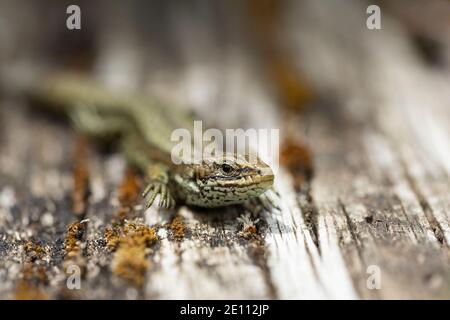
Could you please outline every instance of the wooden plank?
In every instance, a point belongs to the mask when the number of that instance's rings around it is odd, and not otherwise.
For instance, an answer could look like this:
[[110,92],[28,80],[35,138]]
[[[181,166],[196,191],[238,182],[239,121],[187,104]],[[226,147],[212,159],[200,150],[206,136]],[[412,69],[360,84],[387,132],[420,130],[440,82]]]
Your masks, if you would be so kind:
[[[312,0],[297,2],[303,10],[290,10],[295,24],[303,33],[289,34],[297,60],[321,97],[304,116],[283,115],[249,59],[230,48],[213,54],[206,62],[188,54],[175,76],[162,71],[141,75],[136,70],[146,72],[137,34],[132,41],[110,42],[113,38],[103,37],[105,50],[99,54],[96,75],[110,84],[150,90],[184,105],[195,105],[199,118],[216,127],[290,128],[281,137],[306,141],[313,153],[314,177],[297,188],[295,175],[283,166],[277,173],[276,185],[281,212],[251,216],[241,206],[213,211],[182,207],[175,211],[157,212],[154,207],[144,211],[135,193],[139,185],[139,178],[128,172],[123,158],[118,154],[104,153],[93,144],[86,146],[85,156],[77,159],[77,138],[66,123],[26,108],[23,100],[0,98],[0,298],[171,299],[233,298],[266,299],[448,298],[450,294],[450,182],[450,114],[446,74],[429,68],[421,59],[408,39],[408,32],[395,20],[383,15],[383,31],[368,32],[365,28],[365,8],[357,1],[325,5]],[[77,265],[82,271],[81,290],[68,290],[66,268]],[[82,188],[91,192],[85,200],[86,211],[74,215],[72,199],[76,190]],[[140,228],[153,241],[151,245],[127,244],[126,239],[135,236],[132,228]],[[381,289],[369,289],[370,266],[378,267],[381,273]],[[150,45],[143,50],[160,63],[171,63]],[[205,33],[201,47],[213,46],[212,34]],[[258,221],[252,232],[242,232],[248,220]],[[189,52],[191,44],[180,41],[180,52]],[[189,29],[182,23],[181,30],[170,30],[168,36]],[[113,79],[116,70],[121,70],[121,79]]]
[[[310,7],[303,30],[310,32],[302,52],[303,65],[309,66],[317,88],[336,96],[332,103],[328,100],[312,119],[307,120],[311,124],[307,138],[316,157],[315,165],[316,173],[313,183],[313,197],[320,212],[332,211],[341,249],[359,295],[364,298],[424,298],[445,296],[448,291],[448,248],[446,239],[448,227],[448,156],[449,144],[448,125],[449,113],[443,102],[447,99],[447,85],[441,82],[441,76],[423,65],[401,26],[387,16],[383,16],[383,31],[376,32],[350,27],[365,21],[363,5],[349,4],[349,10],[334,11],[332,6],[314,6],[308,2]],[[369,276],[366,271],[370,265],[379,266],[382,277],[381,290],[368,290],[366,283]],[[308,19],[315,19],[322,28],[312,29]],[[328,11],[339,12],[332,20]],[[322,63],[314,63],[319,57]],[[335,42],[340,37],[341,45]]]

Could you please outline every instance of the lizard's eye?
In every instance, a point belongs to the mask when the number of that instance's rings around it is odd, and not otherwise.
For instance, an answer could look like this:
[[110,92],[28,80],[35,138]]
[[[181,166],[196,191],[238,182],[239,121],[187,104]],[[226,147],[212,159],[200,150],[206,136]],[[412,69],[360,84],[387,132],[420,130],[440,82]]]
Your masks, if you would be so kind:
[[221,167],[221,171],[222,169],[223,173],[228,174],[230,174],[233,170],[232,166],[231,166],[227,164],[222,164]]

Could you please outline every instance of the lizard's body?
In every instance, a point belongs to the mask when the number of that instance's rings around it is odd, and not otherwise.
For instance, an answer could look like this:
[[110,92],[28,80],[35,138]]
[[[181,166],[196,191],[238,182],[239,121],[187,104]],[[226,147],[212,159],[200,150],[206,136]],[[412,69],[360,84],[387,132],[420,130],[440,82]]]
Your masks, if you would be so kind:
[[182,110],[174,109],[148,97],[127,96],[106,90],[87,79],[68,75],[51,78],[35,86],[31,95],[41,103],[58,108],[68,114],[74,121],[77,128],[85,133],[96,136],[117,136],[121,150],[130,162],[142,171],[146,176],[148,185],[143,194],[148,197],[148,207],[153,203],[157,195],[161,196],[158,205],[162,207],[174,206],[175,200],[191,205],[203,207],[217,207],[240,203],[259,197],[272,186],[274,177],[270,167],[258,159],[255,163],[250,163],[245,156],[237,154],[228,154],[202,159],[199,163],[175,164],[171,158],[173,143],[170,139],[173,130],[179,128],[193,129],[193,118]]

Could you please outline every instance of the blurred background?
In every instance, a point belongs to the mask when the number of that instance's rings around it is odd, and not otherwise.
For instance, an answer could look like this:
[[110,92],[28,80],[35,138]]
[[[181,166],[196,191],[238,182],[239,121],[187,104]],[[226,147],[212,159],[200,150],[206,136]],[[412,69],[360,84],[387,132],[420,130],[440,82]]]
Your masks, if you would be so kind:
[[[345,88],[357,77],[360,88],[378,80],[370,69],[372,59],[383,59],[374,47],[389,46],[393,40],[398,48],[405,51],[405,59],[414,58],[417,64],[446,72],[449,60],[449,43],[448,26],[449,6],[447,1],[338,1],[328,0],[316,2],[299,0],[194,1],[187,3],[172,1],[47,1],[43,4],[30,1],[3,1],[1,3],[1,50],[0,63],[4,83],[11,74],[24,73],[38,74],[40,68],[55,70],[76,69],[88,72],[111,86],[144,89],[201,109],[217,107],[231,109],[224,124],[241,125],[254,116],[252,106],[256,104],[273,103],[278,110],[265,119],[274,117],[283,110],[298,111],[315,99],[341,99]],[[66,21],[70,15],[65,11],[71,3],[81,7],[81,30],[67,30]],[[370,14],[366,10],[371,3],[381,6],[381,30],[369,30],[365,23]],[[395,57],[390,56],[392,63],[396,64]]]
[[[14,79],[29,76],[44,77],[45,71],[75,69],[86,72],[110,86],[150,92],[195,109],[213,125],[229,127],[249,126],[280,127],[285,112],[300,112],[310,105],[319,101],[332,101],[333,110],[348,105],[356,107],[355,113],[367,114],[380,95],[374,91],[385,83],[384,79],[403,82],[375,66],[379,61],[394,74],[396,69],[410,73],[406,62],[429,73],[447,74],[449,62],[449,6],[446,0],[420,1],[320,1],[296,0],[194,1],[187,3],[176,1],[47,1],[43,3],[3,0],[0,4],[0,65],[3,87],[14,87]],[[67,30],[66,21],[70,15],[65,11],[70,4],[77,4],[81,9],[81,30]],[[366,10],[371,3],[381,7],[381,30],[369,30],[365,23],[370,15]],[[411,74],[411,81],[421,81],[422,76]],[[228,110],[226,115],[208,110]]]
[[[193,232],[189,239],[191,254],[183,263],[192,263],[195,276],[181,272],[177,283],[171,281],[165,267],[149,271],[147,285],[138,289],[139,297],[301,298],[399,298],[448,297],[449,285],[450,201],[449,197],[450,155],[450,2],[445,0],[398,0],[392,1],[332,0],[124,1],[0,0],[0,233],[5,245],[0,245],[0,256],[13,261],[24,239],[32,239],[50,246],[50,262],[42,262],[47,271],[64,257],[61,247],[67,225],[73,218],[66,198],[78,184],[72,181],[72,164],[77,168],[76,143],[67,126],[44,117],[16,94],[16,89],[29,79],[42,82],[49,73],[60,70],[76,70],[86,73],[108,87],[148,93],[194,110],[198,118],[217,128],[279,128],[282,141],[280,159],[283,167],[277,187],[286,197],[281,222],[269,216],[261,218],[257,229],[263,239],[251,244],[263,249],[258,256],[235,233],[240,227],[236,219],[218,218],[214,220],[182,211],[186,225],[210,235],[210,226],[233,233],[231,240],[224,235],[209,239]],[[98,283],[91,279],[81,298],[125,297],[123,291],[110,290],[109,274],[103,268],[110,263],[110,253],[98,240],[113,215],[106,208],[116,201],[113,192],[122,177],[116,175],[117,155],[102,157],[93,152],[90,165],[90,200],[97,211],[86,215],[97,222],[91,231],[90,272],[100,267]],[[382,291],[366,291],[366,266],[373,263],[382,266],[386,281]],[[1,273],[0,295],[9,296],[15,285],[17,263],[4,262],[0,268],[9,272]],[[68,30],[66,8],[74,3],[81,7],[81,30]],[[368,29],[369,5],[380,6],[381,29]],[[308,254],[319,264],[304,268]],[[226,257],[214,251],[217,246],[230,251]],[[48,273],[48,278],[56,283],[61,279]],[[217,273],[202,273],[206,265]],[[191,279],[198,279],[198,286],[189,286]],[[205,263],[214,256],[218,265]],[[220,268],[228,262],[236,269]],[[296,233],[298,242],[285,234]],[[166,261],[164,254],[155,264]],[[107,258],[95,260],[101,253]]]
[[[209,127],[224,128],[281,128],[282,161],[294,171],[309,171],[311,157],[305,153],[308,131],[311,126],[321,127],[306,119],[305,111],[312,112],[337,123],[335,131],[346,121],[369,126],[373,124],[407,140],[411,147],[419,147],[427,153],[431,153],[445,170],[450,171],[446,144],[449,133],[448,79],[450,58],[449,5],[445,0],[421,1],[319,1],[297,0],[194,1],[187,3],[176,1],[76,1],[81,10],[81,29],[70,30],[65,26],[72,13],[65,13],[71,1],[48,1],[43,4],[22,0],[1,2],[0,18],[0,71],[3,94],[14,92],[29,79],[35,82],[44,81],[51,72],[65,70],[84,72],[110,88],[149,93],[171,103],[193,109],[197,118],[205,120]],[[373,4],[380,8],[380,29],[369,28],[374,13],[368,7]]]

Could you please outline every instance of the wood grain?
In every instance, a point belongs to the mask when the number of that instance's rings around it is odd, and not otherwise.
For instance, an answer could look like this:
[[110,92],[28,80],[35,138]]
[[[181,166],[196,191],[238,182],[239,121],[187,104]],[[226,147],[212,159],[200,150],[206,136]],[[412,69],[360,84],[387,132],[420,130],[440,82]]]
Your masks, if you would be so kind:
[[[74,158],[78,137],[66,122],[36,111],[20,99],[0,96],[0,298],[92,299],[333,299],[450,298],[450,90],[448,82],[449,67],[432,68],[422,60],[403,25],[387,14],[383,16],[383,30],[371,31],[364,28],[366,9],[360,1],[346,1],[345,10],[337,10],[337,4],[321,5],[311,0],[294,2],[289,19],[304,33],[288,32],[295,58],[320,97],[301,115],[284,115],[247,56],[236,54],[232,49],[216,52],[203,63],[187,54],[185,65],[174,74],[145,73],[144,57],[163,63],[169,63],[163,53],[125,41],[108,43],[108,37],[103,38],[105,48],[100,54],[96,76],[111,84],[146,90],[196,108],[199,118],[218,127],[290,128],[281,136],[300,139],[310,148],[313,156],[313,177],[298,189],[292,172],[282,166],[277,174],[276,189],[279,193],[280,212],[260,213],[255,228],[245,230],[241,217],[249,211],[240,206],[213,211],[181,207],[176,210],[158,212],[153,207],[145,211],[138,200],[125,207],[120,195],[128,167],[119,153],[103,151],[93,143],[87,143],[82,161],[89,176],[84,215],[74,215],[72,198],[78,189],[74,173],[81,160]],[[118,226],[122,232],[130,223],[154,228],[158,240],[135,249],[144,260],[142,264],[113,248],[106,230]],[[69,265],[78,265],[82,271],[81,290],[69,290],[66,285]],[[370,289],[367,284],[373,265],[381,271],[380,289]],[[125,272],[138,272],[144,275],[142,283],[123,276]],[[207,33],[196,44],[208,48],[214,36]],[[69,254],[70,237],[74,237],[77,254]],[[192,44],[180,40],[178,45],[188,52]],[[113,79],[114,70],[121,70],[121,79]],[[118,257],[126,270],[117,271]],[[75,235],[69,225],[78,223]],[[182,33],[175,27],[171,34]]]

